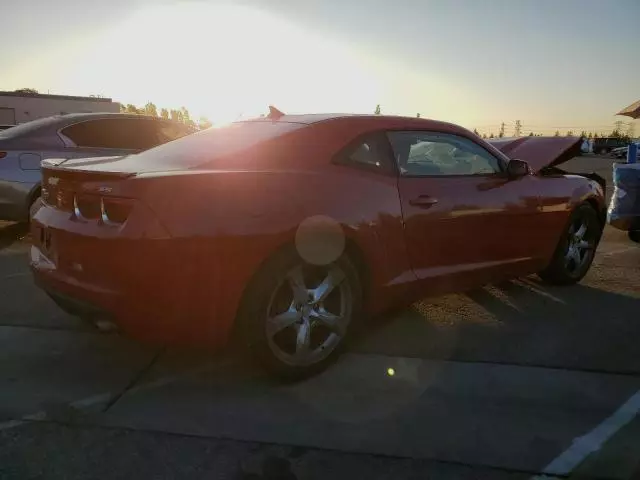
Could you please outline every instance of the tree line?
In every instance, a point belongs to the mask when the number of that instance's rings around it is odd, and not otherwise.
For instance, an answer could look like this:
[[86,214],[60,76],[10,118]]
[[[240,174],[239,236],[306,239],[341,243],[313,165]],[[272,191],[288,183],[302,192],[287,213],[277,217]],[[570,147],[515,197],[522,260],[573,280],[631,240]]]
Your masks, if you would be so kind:
[[[173,109],[161,108],[159,112],[157,107],[153,102],[149,102],[143,107],[138,107],[132,104],[120,104],[120,111],[124,113],[140,114],[160,117],[183,123],[194,128],[205,129],[213,125],[206,116],[200,116],[197,122],[192,119],[188,110],[183,106],[178,109]],[[595,139],[604,137],[619,138],[630,142],[632,138],[631,132],[623,133],[619,125],[621,123],[616,121],[616,126],[609,135],[603,132],[588,132],[583,130],[579,136],[582,138]],[[503,122],[499,131],[496,135],[493,132],[480,134],[478,130],[474,128],[474,133],[480,137],[485,138],[501,138],[505,136],[505,123]],[[16,89],[15,92],[34,94],[40,93],[35,89],[27,88]],[[514,136],[520,136],[521,123],[517,121]],[[382,113],[381,105],[377,104],[374,110],[374,114],[381,115]],[[570,137],[576,136],[572,130],[565,132],[565,136]],[[532,131],[527,136],[543,136],[543,134]],[[561,136],[560,131],[556,129],[554,136]],[[416,117],[420,118],[421,114],[417,112]],[[90,95],[94,97],[101,97],[101,95]]]
[[193,128],[204,129],[211,127],[212,124],[207,117],[201,116],[197,122],[192,119],[188,110],[183,106],[178,109],[173,109],[161,108],[159,112],[157,107],[153,102],[149,102],[143,107],[137,107],[132,104],[120,104],[120,111],[123,113],[141,114],[146,115],[160,117],[183,123]]
[[[583,130],[578,137],[591,139],[604,138],[618,138],[628,141],[632,141],[632,130],[627,133],[623,133],[620,122],[616,122],[616,126],[609,135],[605,132],[588,132]],[[488,139],[505,137],[505,128],[506,124],[503,122],[498,133],[494,134],[493,132],[480,134],[476,127],[473,131],[477,136]],[[514,136],[521,136],[520,132],[522,125],[520,121],[518,120],[515,127]],[[380,104],[377,104],[374,110],[374,115],[381,115],[381,108]],[[573,130],[568,130],[564,136],[569,137],[577,136]],[[544,136],[544,134],[532,131],[526,136]],[[560,131],[556,130],[553,136],[561,136]],[[416,117],[420,118],[421,114],[417,112]]]
[[[577,137],[590,139],[605,138],[617,138],[629,141],[631,140],[631,136],[629,134],[623,133],[618,129],[614,129],[611,133],[607,134],[606,132],[593,132],[581,131],[578,136],[574,131],[570,130],[563,135],[561,135],[560,131],[556,130],[553,136],[557,137],[561,136],[572,137]],[[490,132],[488,136],[486,133],[480,134],[477,129],[473,129],[475,134],[483,138],[501,138],[505,136],[504,131],[501,131],[497,134]],[[532,131],[527,136],[545,136],[545,134]]]
[[[207,117],[201,116],[197,122],[192,119],[188,111],[184,106],[179,109],[171,109],[161,108],[159,112],[155,104],[149,101],[144,107],[137,107],[132,104],[120,104],[120,112],[125,113],[130,113],[148,115],[169,119],[186,124],[194,128],[205,129],[211,127],[212,124]],[[39,94],[38,90],[31,88],[22,88],[13,90],[18,93],[33,94]],[[91,97],[102,98],[102,95],[90,95]]]

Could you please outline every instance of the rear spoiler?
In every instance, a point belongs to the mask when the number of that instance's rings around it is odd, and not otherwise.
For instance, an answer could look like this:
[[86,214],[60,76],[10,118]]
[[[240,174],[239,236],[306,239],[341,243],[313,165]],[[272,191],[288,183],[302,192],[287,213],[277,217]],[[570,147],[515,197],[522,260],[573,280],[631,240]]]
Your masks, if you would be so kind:
[[41,167],[43,175],[43,179],[47,176],[49,181],[53,178],[73,180],[92,181],[118,180],[128,178],[136,175],[136,173],[130,172],[103,172],[88,170],[84,170],[80,168],[67,168],[60,165],[67,159],[46,159],[41,162]]

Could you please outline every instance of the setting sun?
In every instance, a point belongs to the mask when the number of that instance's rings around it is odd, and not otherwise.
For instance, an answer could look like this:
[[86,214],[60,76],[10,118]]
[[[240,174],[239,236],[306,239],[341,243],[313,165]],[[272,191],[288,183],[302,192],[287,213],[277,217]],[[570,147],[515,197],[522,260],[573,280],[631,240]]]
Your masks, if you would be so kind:
[[210,6],[194,3],[139,10],[86,48],[91,54],[84,57],[68,75],[67,84],[76,89],[88,84],[105,86],[105,93],[125,103],[143,104],[150,100],[160,106],[186,106],[194,116],[205,115],[217,123],[265,112],[267,104],[274,104],[286,111],[369,111],[379,98],[381,92],[374,76],[366,71],[365,59],[342,45],[335,44],[259,10],[241,7]]

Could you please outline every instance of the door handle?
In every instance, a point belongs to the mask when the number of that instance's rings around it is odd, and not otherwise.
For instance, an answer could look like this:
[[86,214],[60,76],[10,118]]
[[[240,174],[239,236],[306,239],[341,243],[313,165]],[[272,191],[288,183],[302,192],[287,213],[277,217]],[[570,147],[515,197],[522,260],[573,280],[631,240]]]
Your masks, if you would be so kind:
[[423,208],[429,208],[438,203],[438,199],[434,198],[427,195],[421,195],[416,198],[409,200],[410,205]]

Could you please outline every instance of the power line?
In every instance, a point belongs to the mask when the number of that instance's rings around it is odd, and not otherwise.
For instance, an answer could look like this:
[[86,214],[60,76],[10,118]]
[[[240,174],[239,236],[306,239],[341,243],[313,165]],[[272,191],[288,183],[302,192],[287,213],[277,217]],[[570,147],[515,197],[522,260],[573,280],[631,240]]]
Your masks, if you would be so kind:
[[516,120],[514,130],[514,136],[519,137],[521,133],[522,127],[521,122],[520,120]]

